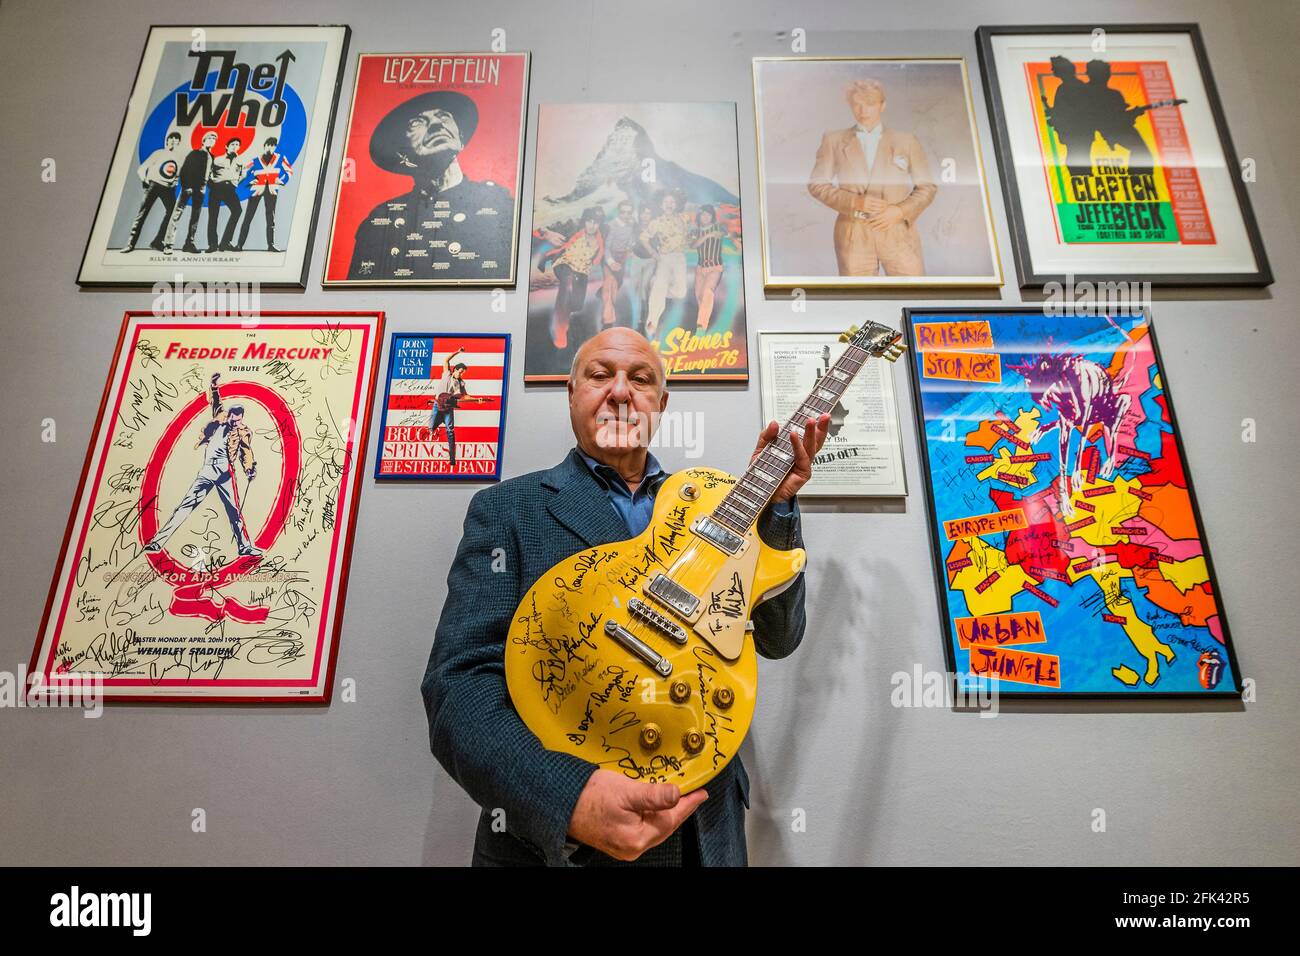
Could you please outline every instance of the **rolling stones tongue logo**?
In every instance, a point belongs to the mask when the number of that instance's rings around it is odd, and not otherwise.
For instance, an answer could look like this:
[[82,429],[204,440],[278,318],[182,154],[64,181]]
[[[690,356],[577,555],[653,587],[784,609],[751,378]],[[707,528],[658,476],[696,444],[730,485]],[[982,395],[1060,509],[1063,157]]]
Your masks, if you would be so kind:
[[[221,593],[222,588],[260,563],[261,557],[241,556],[215,571],[198,571],[181,564],[165,550],[145,554],[155,572],[175,589],[168,612],[176,616],[202,617],[215,622],[227,617],[241,623],[262,623],[268,618],[269,608],[248,606]],[[251,542],[263,552],[270,549],[283,530],[291,512],[296,482],[302,461],[301,438],[292,412],[276,392],[266,386],[249,382],[222,385],[221,396],[224,403],[238,398],[261,405],[274,421],[283,458],[278,488],[272,505],[260,529],[255,532],[244,518]],[[143,507],[138,529],[142,546],[153,538],[159,527],[159,490],[164,469],[173,449],[183,437],[192,433],[191,424],[208,406],[208,395],[199,394],[177,414],[160,438],[146,466],[141,487],[141,501],[151,505]],[[225,441],[220,430],[209,441]]]

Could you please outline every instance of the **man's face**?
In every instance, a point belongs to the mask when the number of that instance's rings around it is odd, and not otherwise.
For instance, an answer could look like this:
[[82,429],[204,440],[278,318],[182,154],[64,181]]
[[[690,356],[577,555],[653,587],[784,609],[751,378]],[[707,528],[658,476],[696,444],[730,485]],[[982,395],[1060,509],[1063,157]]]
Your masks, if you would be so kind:
[[407,126],[406,135],[414,154],[421,156],[429,156],[448,151],[458,154],[463,148],[459,130],[453,115],[447,110],[435,108],[418,114],[410,119]]
[[206,149],[210,149],[216,145],[217,139],[217,134],[214,132],[209,132],[204,135],[202,139],[202,146]]
[[233,158],[237,155],[241,144],[238,140],[232,140],[228,142],[226,150],[227,157]]
[[885,100],[875,93],[868,92],[855,95],[850,105],[856,121],[867,130],[874,129],[881,119],[885,106]]
[[624,203],[619,205],[618,210],[618,217],[623,223],[627,224],[633,222],[633,209],[631,203]]
[[584,220],[583,226],[587,235],[594,235],[597,231],[599,227],[598,221],[594,219],[589,218]]
[[176,135],[172,135],[167,138],[166,143],[166,149],[169,151],[174,151],[180,142],[180,136]]
[[677,200],[675,196],[671,194],[667,194],[664,198],[661,207],[664,213],[670,215],[676,211],[678,206]]
[[663,385],[662,362],[644,338],[630,329],[616,328],[602,332],[583,345],[568,389],[572,428],[581,448],[596,457],[599,450],[647,447],[656,427],[658,415],[667,406],[668,394]]
[[227,424],[232,427],[239,425],[243,420],[243,412],[230,412],[227,417]]

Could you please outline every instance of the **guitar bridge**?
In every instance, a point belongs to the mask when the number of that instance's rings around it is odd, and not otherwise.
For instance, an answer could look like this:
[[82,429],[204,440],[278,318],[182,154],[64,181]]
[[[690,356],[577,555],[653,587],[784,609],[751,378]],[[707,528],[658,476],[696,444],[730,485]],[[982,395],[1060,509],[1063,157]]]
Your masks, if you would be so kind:
[[632,615],[679,644],[685,644],[687,640],[687,633],[680,625],[656,611],[644,602],[636,598],[631,598],[627,604],[627,609]]
[[606,635],[612,638],[626,649],[651,667],[661,676],[666,678],[672,674],[672,665],[670,661],[660,655],[633,634],[612,620],[607,620],[604,628]]
[[688,619],[692,616],[699,606],[699,599],[663,573],[657,573],[646,586],[646,593],[661,603]]

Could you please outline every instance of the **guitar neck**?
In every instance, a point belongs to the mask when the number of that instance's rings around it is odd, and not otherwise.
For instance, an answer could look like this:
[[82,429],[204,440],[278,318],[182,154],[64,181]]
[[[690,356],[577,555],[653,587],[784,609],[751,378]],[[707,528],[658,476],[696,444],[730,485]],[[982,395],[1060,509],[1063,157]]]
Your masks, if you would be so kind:
[[711,514],[712,518],[732,531],[742,535],[750,529],[793,467],[794,456],[790,432],[792,428],[802,434],[808,419],[831,412],[870,355],[868,351],[850,343],[812,389],[796,411],[786,420],[775,439],[763,448],[746,471]]

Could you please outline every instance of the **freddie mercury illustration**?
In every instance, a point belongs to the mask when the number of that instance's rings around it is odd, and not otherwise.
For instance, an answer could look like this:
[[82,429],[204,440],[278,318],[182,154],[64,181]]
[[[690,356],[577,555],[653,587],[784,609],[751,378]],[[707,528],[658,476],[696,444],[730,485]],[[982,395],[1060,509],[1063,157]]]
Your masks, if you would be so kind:
[[220,373],[213,373],[210,384],[211,420],[204,427],[202,436],[195,448],[205,448],[203,463],[190,488],[178,504],[168,520],[145,546],[145,553],[158,553],[194,510],[204,501],[209,493],[215,489],[225,510],[240,556],[260,557],[263,552],[252,545],[240,510],[233,463],[238,462],[250,482],[256,477],[256,464],[251,447],[252,430],[244,423],[244,407],[238,404],[224,410],[219,388]]

